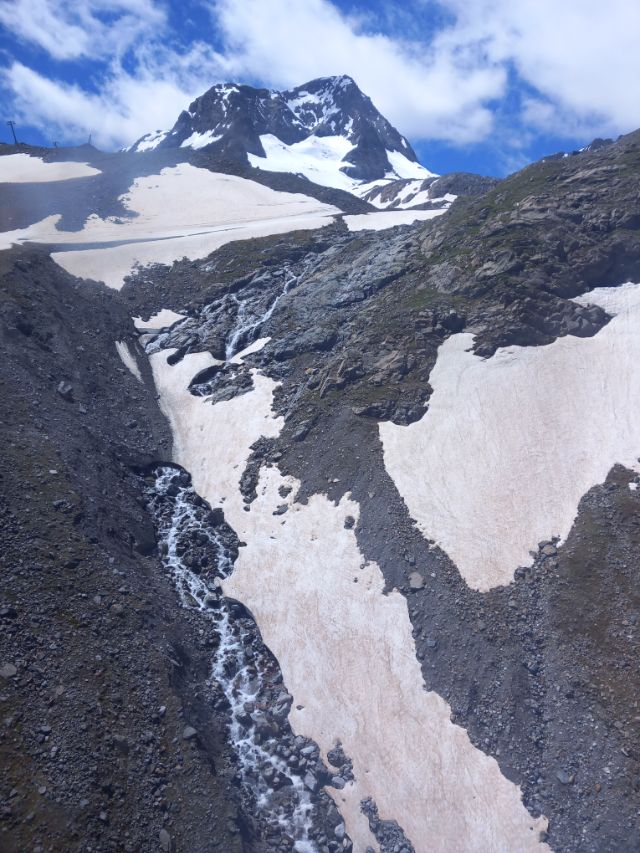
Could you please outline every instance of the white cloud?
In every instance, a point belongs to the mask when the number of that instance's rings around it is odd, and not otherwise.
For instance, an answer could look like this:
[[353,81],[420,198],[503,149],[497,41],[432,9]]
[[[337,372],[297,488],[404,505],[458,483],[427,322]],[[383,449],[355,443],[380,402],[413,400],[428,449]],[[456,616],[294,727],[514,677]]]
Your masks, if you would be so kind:
[[636,82],[640,77],[640,52],[635,44],[640,27],[640,4],[635,0],[517,0],[411,0],[403,11],[379,17],[370,9],[348,17],[329,0],[204,0],[211,12],[211,32],[200,34],[203,40],[215,33],[222,47],[218,52],[203,42],[177,48],[164,5],[151,0],[0,0],[0,23],[14,35],[67,64],[87,61],[98,92],[45,77],[18,61],[4,70],[4,87],[13,97],[17,117],[65,140],[82,138],[91,129],[97,142],[107,148],[127,144],[148,130],[169,127],[189,101],[220,79],[233,79],[286,87],[323,75],[349,73],[397,128],[414,140],[436,139],[463,146],[497,136],[509,148],[522,149],[522,141],[540,130],[571,138],[624,132],[640,125],[640,106]]
[[0,23],[22,40],[37,46],[57,60],[66,60],[84,57],[121,56],[135,42],[143,36],[149,36],[164,27],[166,18],[163,8],[152,0],[67,0],[1,0],[0,5]]
[[[507,75],[496,63],[475,61],[472,49],[458,50],[442,49],[429,43],[428,32],[423,43],[394,39],[372,31],[372,19],[347,19],[327,0],[267,0],[220,0],[214,5],[216,18],[227,39],[228,60],[238,75],[249,74],[275,85],[294,85],[315,77],[346,73],[353,77],[381,111],[406,134],[414,137],[437,138],[464,143],[481,138],[491,130],[492,118],[487,102],[502,95]],[[360,23],[366,23],[366,31],[360,31]]]
[[583,133],[621,133],[640,126],[640,103],[636,84],[640,76],[640,52],[637,47],[640,30],[640,4],[635,0],[566,0],[560,3],[555,0],[484,0],[442,0],[457,17],[455,26],[437,37],[444,49],[481,43],[490,61],[514,68],[519,78],[538,91],[540,97],[525,98],[522,118],[537,127],[568,137]]
[[76,86],[50,79],[17,62],[4,71],[0,79],[13,95],[15,118],[23,123],[36,125],[53,140],[85,141],[91,131],[94,144],[110,150],[128,144],[150,130],[171,127],[182,110],[224,72],[224,65],[218,56],[205,45],[195,43],[186,55],[174,56],[159,49],[139,52],[136,74],[129,74],[116,63],[104,77],[99,95]]

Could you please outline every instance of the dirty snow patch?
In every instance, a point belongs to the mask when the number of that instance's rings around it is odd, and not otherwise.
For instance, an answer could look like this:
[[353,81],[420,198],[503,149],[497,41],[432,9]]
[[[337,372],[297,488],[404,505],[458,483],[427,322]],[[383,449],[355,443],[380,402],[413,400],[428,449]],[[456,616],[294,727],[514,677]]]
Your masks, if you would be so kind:
[[20,153],[0,156],[0,183],[41,183],[56,182],[102,174],[99,170],[86,163],[69,161],[48,162],[38,157],[31,156],[25,153]]
[[429,381],[433,388],[428,410],[421,420],[408,426],[380,423],[385,466],[425,536],[436,541],[452,559],[469,586],[482,592],[512,581],[515,568],[532,564],[531,550],[536,551],[540,541],[567,536],[575,519],[580,499],[592,486],[603,482],[615,462],[639,472],[640,438],[640,284],[627,284],[621,287],[596,289],[576,300],[582,304],[597,304],[615,317],[592,338],[564,337],[547,346],[501,348],[488,361],[471,353],[474,337],[466,332],[449,337],[440,348]]
[[351,232],[366,230],[382,230],[401,225],[411,224],[415,222],[429,220],[446,213],[446,208],[431,210],[404,210],[382,211],[373,213],[344,216],[344,221]]
[[[417,658],[405,598],[396,591],[384,595],[384,579],[378,565],[364,561],[354,531],[344,526],[348,515],[357,518],[359,506],[346,495],[336,506],[324,495],[314,495],[303,505],[294,500],[298,483],[272,467],[261,471],[257,497],[247,513],[238,486],[253,443],[261,436],[279,435],[284,420],[273,416],[272,407],[276,382],[253,371],[253,391],[215,405],[189,393],[188,386],[195,373],[212,363],[210,353],[188,355],[173,367],[167,363],[168,350],[150,356],[162,408],[171,423],[174,439],[174,460],[192,473],[194,489],[213,506],[223,506],[226,520],[245,543],[232,574],[224,583],[224,593],[243,602],[255,616],[263,638],[280,663],[288,691],[295,696],[290,717],[294,731],[317,741],[324,755],[340,740],[353,763],[355,779],[342,790],[328,789],[341,812],[356,850],[379,849],[360,810],[361,799],[372,796],[383,818],[398,820],[419,853],[549,851],[538,836],[547,826],[545,818],[533,819],[522,805],[520,789],[502,775],[496,761],[473,746],[464,730],[450,721],[451,709],[441,697],[426,690]],[[280,494],[283,485],[294,487],[286,499]],[[273,514],[285,502],[286,514]]]

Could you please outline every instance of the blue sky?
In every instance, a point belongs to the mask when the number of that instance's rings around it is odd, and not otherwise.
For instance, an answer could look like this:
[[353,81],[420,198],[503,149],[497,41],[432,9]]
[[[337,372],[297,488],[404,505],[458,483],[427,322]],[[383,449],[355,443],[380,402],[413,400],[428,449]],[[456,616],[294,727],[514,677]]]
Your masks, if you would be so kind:
[[[403,3],[369,0],[74,0],[0,0],[0,99],[5,119],[16,118],[21,141],[36,143],[84,143],[91,132],[94,143],[108,151],[128,144],[149,130],[171,127],[181,109],[215,82],[227,80],[284,88],[330,74],[350,74],[398,129],[408,137],[427,167],[440,173],[459,169],[503,175],[545,154],[580,147],[598,136],[616,136],[640,126],[640,52],[636,46],[640,27],[640,4],[635,0],[516,0],[407,0]],[[9,127],[0,125],[0,139],[10,140]]]

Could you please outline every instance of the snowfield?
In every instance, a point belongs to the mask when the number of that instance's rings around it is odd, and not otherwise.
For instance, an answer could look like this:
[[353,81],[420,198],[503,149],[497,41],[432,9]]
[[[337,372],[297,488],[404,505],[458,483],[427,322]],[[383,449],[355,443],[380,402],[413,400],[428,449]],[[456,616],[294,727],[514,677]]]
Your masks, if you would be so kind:
[[[260,137],[266,156],[248,155],[250,163],[253,167],[268,171],[287,172],[304,176],[314,183],[346,191],[362,196],[363,182],[352,178],[343,172],[343,167],[348,167],[348,155],[355,147],[345,136],[319,136],[312,135],[299,142],[288,145],[269,133]],[[391,181],[401,179],[424,179],[435,175],[424,167],[411,161],[399,152],[386,151],[391,167],[384,179],[373,183],[382,185]],[[366,184],[369,189],[374,184]]]
[[[51,255],[58,264],[76,276],[103,281],[109,286],[118,289],[137,266],[158,263],[170,264],[184,257],[200,259],[230,241],[317,228],[329,223],[332,217],[340,213],[338,209],[301,194],[278,192],[248,179],[211,172],[185,163],[164,169],[159,174],[137,179],[122,198],[125,206],[134,216],[127,218],[90,216],[80,232],[59,231],[56,226],[59,217],[51,216],[27,228],[1,234],[0,249],[26,241],[53,244],[63,249]],[[66,250],[61,247],[69,245],[91,244],[90,249]]]
[[48,162],[39,157],[31,156],[25,153],[19,153],[4,156],[0,156],[0,183],[38,183],[55,182],[97,175],[102,172],[86,163],[78,162]]
[[412,224],[417,221],[424,221],[432,219],[445,213],[447,209],[442,208],[433,210],[398,210],[374,212],[366,214],[347,215],[343,218],[349,230],[353,232],[364,230],[382,230],[400,225]]
[[[243,602],[253,612],[263,637],[280,664],[287,688],[294,698],[290,718],[294,731],[317,741],[324,755],[340,740],[353,763],[355,779],[342,790],[328,789],[340,810],[357,851],[380,850],[359,807],[363,797],[373,797],[383,818],[398,820],[419,853],[506,853],[550,850],[538,837],[546,827],[545,818],[533,819],[523,806],[519,788],[502,775],[496,761],[473,746],[464,730],[450,722],[451,707],[435,693],[426,691],[416,654],[405,597],[395,591],[385,596],[383,577],[378,565],[364,561],[353,530],[344,528],[347,515],[357,518],[359,506],[346,495],[337,506],[319,493],[303,505],[295,501],[297,481],[283,477],[276,467],[262,469],[257,498],[246,513],[238,485],[253,443],[259,436],[276,436],[284,423],[271,412],[276,383],[253,370],[253,391],[216,405],[187,391],[192,376],[214,362],[209,352],[189,355],[173,367],[167,363],[167,350],[150,355],[161,406],[170,421],[174,439],[173,459],[192,473],[194,488],[213,506],[223,506],[226,520],[247,545],[242,548],[233,573],[223,584],[224,593]],[[294,488],[285,500],[278,489],[285,484]],[[273,513],[284,501],[289,508],[283,516]]]
[[433,539],[448,554],[469,586],[482,592],[511,582],[517,566],[530,566],[540,541],[568,535],[582,497],[592,486],[603,482],[615,462],[639,472],[640,438],[640,284],[628,284],[619,288],[599,288],[575,300],[584,304],[598,304],[615,317],[597,334],[591,338],[563,337],[547,346],[504,348],[486,361],[470,352],[474,337],[466,332],[451,336],[441,347],[429,380],[434,390],[422,420],[405,427],[388,422],[380,424],[385,466],[426,538]]

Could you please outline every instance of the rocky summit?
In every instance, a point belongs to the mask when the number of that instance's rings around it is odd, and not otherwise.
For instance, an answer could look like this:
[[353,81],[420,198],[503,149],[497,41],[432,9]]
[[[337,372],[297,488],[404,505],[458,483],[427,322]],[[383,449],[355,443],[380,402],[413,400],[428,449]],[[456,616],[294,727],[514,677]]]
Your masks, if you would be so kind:
[[[316,79],[291,90],[277,91],[236,84],[217,84],[193,102],[187,110],[181,113],[172,130],[148,133],[135,143],[131,150],[138,152],[160,149],[185,148],[214,151],[268,170],[305,173],[313,167],[314,161],[332,159],[333,181],[350,179],[354,185],[384,179],[429,178],[433,174],[421,166],[409,142],[381,114],[349,76]],[[306,175],[312,180],[320,175]]]
[[147,134],[129,150],[0,146],[0,331],[2,392],[0,657],[0,850],[161,852],[168,853],[458,853],[618,853],[640,849],[639,672],[640,600],[640,131],[536,162],[502,180],[461,173],[437,176],[418,163],[412,148],[346,76],[276,92],[232,84],[215,85],[181,114],[172,131]]

